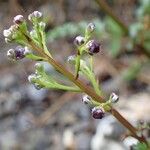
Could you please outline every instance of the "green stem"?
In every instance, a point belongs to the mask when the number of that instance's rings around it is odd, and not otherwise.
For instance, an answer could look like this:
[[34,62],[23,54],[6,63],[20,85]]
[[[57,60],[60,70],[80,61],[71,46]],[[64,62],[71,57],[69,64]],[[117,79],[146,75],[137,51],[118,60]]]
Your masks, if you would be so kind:
[[75,77],[77,80],[79,72],[80,68],[80,53],[79,50],[76,58],[75,69]]
[[97,94],[102,96],[103,94],[101,90],[100,91],[100,87],[97,81],[93,72],[90,72],[89,77],[90,80]]
[[44,31],[42,31],[40,32],[41,38],[41,40],[42,46],[45,52],[48,56],[52,57],[50,53],[47,48],[46,44],[46,40]]
[[59,84],[57,87],[57,89],[69,91],[74,92],[82,92],[81,89],[77,88],[78,87],[73,87],[62,85]]
[[90,70],[86,65],[83,70],[82,68],[81,71],[86,77],[87,75],[87,77],[90,81],[91,82],[93,87],[94,87],[94,89],[97,94],[102,96],[103,94],[101,90],[100,91],[100,87],[97,81],[94,72],[93,74],[93,69],[91,71],[91,67],[93,68],[93,66],[92,66],[91,65]]
[[90,66],[90,70],[93,71],[93,56],[90,56],[90,61],[89,62]]

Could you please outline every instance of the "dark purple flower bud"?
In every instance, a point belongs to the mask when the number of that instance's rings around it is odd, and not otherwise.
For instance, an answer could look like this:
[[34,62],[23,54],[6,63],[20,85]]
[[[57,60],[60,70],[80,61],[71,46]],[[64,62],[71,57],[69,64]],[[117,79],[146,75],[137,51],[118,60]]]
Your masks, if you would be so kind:
[[19,25],[20,24],[24,22],[24,17],[22,15],[18,15],[16,16],[15,16],[13,21],[14,23]]
[[74,41],[74,43],[76,46],[80,46],[85,43],[85,41],[84,37],[80,36],[77,36]]
[[92,109],[92,114],[93,118],[98,119],[102,119],[104,117],[105,113],[104,109],[103,108],[95,107]]
[[93,23],[89,23],[87,27],[87,31],[88,33],[92,33],[95,29],[95,24]]
[[15,60],[19,60],[25,57],[25,48],[24,48],[20,46],[19,46],[14,49],[9,49],[7,53],[8,58]]
[[24,58],[26,56],[24,55],[25,49],[23,47],[19,46],[15,48],[15,56],[17,60]]
[[119,99],[119,96],[114,93],[113,92],[110,96],[110,99],[112,103],[117,103]]
[[88,42],[86,46],[87,46],[88,53],[91,55],[95,54],[93,53],[98,53],[100,50],[100,45],[97,41],[93,40],[92,40]]

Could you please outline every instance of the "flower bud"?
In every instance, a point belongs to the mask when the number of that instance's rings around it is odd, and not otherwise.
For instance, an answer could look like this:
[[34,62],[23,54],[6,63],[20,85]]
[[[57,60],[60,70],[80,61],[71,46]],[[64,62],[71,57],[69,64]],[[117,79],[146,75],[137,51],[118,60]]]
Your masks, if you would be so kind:
[[33,84],[36,89],[39,90],[45,86],[43,86],[37,83],[39,78],[40,78],[40,76],[36,74],[32,74],[28,76],[28,81],[32,84]]
[[36,37],[36,32],[37,31],[33,30],[31,31],[30,32],[30,36],[32,37]]
[[19,46],[14,49],[9,49],[7,53],[8,58],[15,60],[19,60],[25,57],[25,49],[23,47]]
[[70,55],[72,56],[69,56],[67,60],[70,64],[74,64],[75,62],[75,60],[76,56],[74,55]]
[[91,97],[87,96],[89,95],[84,95],[82,98],[82,102],[87,105],[91,106],[92,105],[92,101],[90,100],[92,100]]
[[42,13],[38,11],[34,11],[33,13],[34,17],[39,18],[43,17],[42,16]]
[[6,30],[4,30],[3,33],[4,37],[9,38],[11,38],[12,34],[12,32],[8,29]]
[[12,40],[8,38],[5,38],[5,42],[8,43],[10,43]]
[[42,13],[38,11],[34,11],[33,13],[29,14],[28,18],[32,23],[34,19],[40,19],[42,17]]
[[32,74],[28,76],[28,81],[33,84],[33,82],[34,84],[37,77],[37,75],[36,74]]
[[31,52],[27,46],[23,49],[25,49],[24,54],[25,56],[29,54],[31,54]]
[[46,26],[46,23],[42,22],[40,22],[39,25],[42,30],[44,30]]
[[98,119],[102,119],[104,117],[105,113],[104,109],[99,107],[94,107],[92,110],[92,114],[93,118]]
[[8,29],[12,32],[13,35],[18,29],[19,27],[17,24],[15,24],[13,25]]
[[94,23],[90,23],[87,25],[87,29],[86,29],[88,33],[92,33],[95,29],[95,24]]
[[38,75],[38,72],[43,72],[44,70],[44,66],[40,63],[36,63],[35,66],[35,68]]
[[84,37],[80,36],[77,36],[74,41],[74,43],[76,46],[80,46],[85,43],[85,41]]
[[14,59],[15,55],[15,50],[13,49],[9,49],[7,52],[7,57],[10,59]]
[[13,21],[15,24],[19,24],[18,25],[23,23],[24,21],[24,17],[21,15],[16,15],[18,16],[15,16]]
[[92,55],[95,53],[98,53],[100,50],[100,45],[97,41],[93,40],[89,41],[86,45],[87,49],[89,54]]
[[34,84],[33,84],[35,88],[35,89],[39,90],[43,88],[44,87],[36,83]]
[[119,98],[119,96],[114,93],[113,92],[110,96],[110,100],[113,104],[114,103],[118,102]]

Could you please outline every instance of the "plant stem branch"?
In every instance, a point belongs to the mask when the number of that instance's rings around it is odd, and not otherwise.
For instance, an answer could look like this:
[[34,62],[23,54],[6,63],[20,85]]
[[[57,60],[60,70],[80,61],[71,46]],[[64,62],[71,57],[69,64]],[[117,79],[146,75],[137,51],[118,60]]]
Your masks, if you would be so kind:
[[[70,80],[77,86],[85,93],[91,97],[92,99],[101,103],[105,102],[103,98],[97,94],[95,92],[92,88],[83,83],[81,80],[77,79],[75,79],[75,76],[64,67],[53,59],[54,58],[49,57],[47,54],[43,53],[43,49],[42,49],[38,47],[31,41],[29,41],[30,46],[31,44],[32,49],[38,52],[41,56],[46,58],[48,63],[50,63],[55,69],[61,73]],[[133,136],[141,142],[143,142],[147,144],[147,143],[144,137],[142,137],[138,136],[136,132],[137,132],[137,129],[128,122],[118,111],[113,108],[112,108],[110,112],[110,114],[111,112],[118,121],[119,119],[119,123],[120,121],[123,126],[124,126],[131,132]]]
[[107,4],[104,0],[95,0],[98,5],[100,8],[101,9],[109,16],[120,26],[127,36],[128,32],[128,29],[126,25],[113,13],[113,11]]

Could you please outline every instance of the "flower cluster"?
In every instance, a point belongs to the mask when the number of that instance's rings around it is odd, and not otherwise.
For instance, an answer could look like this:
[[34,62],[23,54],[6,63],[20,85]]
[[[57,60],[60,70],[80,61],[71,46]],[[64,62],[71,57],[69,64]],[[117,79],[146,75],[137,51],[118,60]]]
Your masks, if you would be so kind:
[[27,48],[28,49],[32,49],[31,42],[36,44],[37,46],[41,46],[42,44],[42,49],[43,47],[45,51],[50,57],[50,54],[47,49],[46,46],[45,36],[45,32],[44,30],[46,26],[46,25],[42,20],[42,13],[37,11],[32,12],[34,13],[29,14],[28,19],[32,22],[33,26],[33,29],[30,31],[28,31],[27,24],[27,22],[22,15],[18,15],[14,17],[13,22],[14,24],[9,27],[11,28],[3,30],[3,34],[5,38],[6,43],[10,42],[14,42],[19,44],[22,46],[17,47],[14,49],[12,49],[8,50],[7,54],[8,58],[12,59],[13,60],[19,60],[27,56],[29,58],[35,60],[39,59],[36,55],[31,53],[31,50],[29,55]]
[[119,98],[120,97],[113,92],[110,96],[108,101],[107,101],[104,103],[100,103],[96,102],[93,100],[92,99],[92,98],[87,95],[84,95],[82,98],[82,102],[88,106],[89,108],[90,106],[91,112],[91,113],[94,119],[102,119],[105,115],[105,113],[111,109],[111,105],[114,103],[118,102]]
[[[74,42],[75,44],[78,48],[80,52],[80,53],[85,52],[86,52],[91,55],[98,53],[100,50],[100,46],[99,42],[98,42],[95,40],[90,40],[91,34],[94,32],[95,26],[93,23],[89,23],[87,26],[86,30],[85,35],[84,37],[80,35],[75,38]],[[81,47],[82,45],[82,49]]]
[[[22,15],[18,15],[14,17],[13,24],[9,29],[4,30],[3,34],[6,42],[15,42],[21,45],[13,49],[9,49],[7,53],[8,58],[17,61],[24,58],[28,58],[33,60],[47,62],[47,57],[52,58],[52,56],[48,50],[46,44],[46,40],[45,31],[46,24],[42,20],[42,13],[37,11],[32,12],[34,13],[29,14],[28,19],[32,24],[32,28],[30,32],[27,27],[27,22]],[[68,57],[68,62],[74,66],[76,73],[75,77],[77,80],[79,72],[87,78],[92,85],[97,94],[101,96],[101,90],[98,83],[94,73],[92,65],[92,61],[93,55],[100,51],[100,43],[95,40],[91,39],[93,33],[95,29],[95,25],[93,23],[89,23],[85,30],[85,35],[83,36],[80,35],[75,38],[74,43],[77,49],[77,54]],[[83,92],[78,86],[69,84],[65,85],[64,83],[60,83],[53,77],[45,71],[43,64],[38,62],[35,66],[35,73],[30,75],[29,75],[28,79],[31,84],[33,84],[36,89],[47,88],[64,90],[78,92]],[[98,119],[102,119],[105,115],[106,112],[110,111],[112,103],[118,102],[119,97],[114,93],[112,93],[108,101],[101,103],[97,102],[87,95],[83,95],[82,102],[90,107],[93,118]],[[31,51],[36,49],[36,54]],[[38,51],[36,47],[39,47]],[[87,61],[88,58],[91,61]]]

